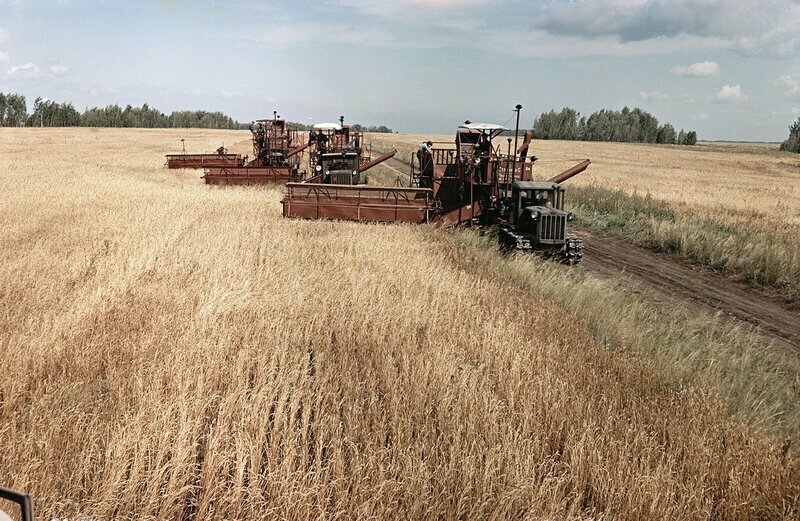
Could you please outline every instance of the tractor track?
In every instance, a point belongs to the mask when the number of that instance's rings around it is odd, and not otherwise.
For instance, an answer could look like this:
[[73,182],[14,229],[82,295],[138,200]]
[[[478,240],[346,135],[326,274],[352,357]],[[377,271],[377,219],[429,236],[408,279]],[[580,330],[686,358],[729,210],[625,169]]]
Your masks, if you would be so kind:
[[615,239],[598,236],[582,230],[578,233],[583,238],[585,255],[582,264],[584,271],[598,277],[617,280],[628,287],[642,287],[654,290],[668,300],[687,303],[691,306],[715,314],[721,313],[721,317],[727,321],[743,327],[747,331],[753,331],[771,344],[789,349],[800,356],[800,312],[790,309],[775,299],[746,284],[734,281],[719,274],[699,268],[693,268],[679,262],[668,255],[651,252]]

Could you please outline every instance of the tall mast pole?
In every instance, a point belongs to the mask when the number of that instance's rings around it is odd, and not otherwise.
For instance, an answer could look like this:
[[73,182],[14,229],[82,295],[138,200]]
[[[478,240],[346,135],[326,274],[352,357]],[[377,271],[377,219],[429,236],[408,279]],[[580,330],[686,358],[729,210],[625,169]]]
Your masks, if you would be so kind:
[[519,123],[520,113],[522,106],[520,103],[515,106],[516,118],[515,136],[514,143],[514,158],[512,176],[512,184],[515,180],[517,158],[518,136],[519,127]]

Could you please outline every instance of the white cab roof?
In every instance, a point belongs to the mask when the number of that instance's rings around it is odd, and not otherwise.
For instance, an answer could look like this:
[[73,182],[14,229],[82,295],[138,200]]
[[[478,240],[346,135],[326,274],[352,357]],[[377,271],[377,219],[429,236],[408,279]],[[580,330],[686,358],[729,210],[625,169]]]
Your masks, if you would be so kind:
[[501,125],[484,123],[471,123],[467,125],[460,125],[459,128],[470,130],[491,131],[502,130],[500,131],[509,130]]
[[342,128],[340,124],[336,123],[318,123],[313,126],[314,129],[323,130],[341,130]]

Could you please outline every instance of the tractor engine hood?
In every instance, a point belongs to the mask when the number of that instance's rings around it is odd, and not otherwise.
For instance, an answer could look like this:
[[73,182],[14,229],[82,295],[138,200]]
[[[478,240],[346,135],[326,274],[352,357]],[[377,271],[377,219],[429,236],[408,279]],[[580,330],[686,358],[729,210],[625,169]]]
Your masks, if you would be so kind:
[[552,208],[545,206],[526,206],[523,211],[528,214],[532,217],[545,216],[567,216],[570,214],[564,211]]
[[534,220],[540,217],[546,217],[550,216],[555,217],[566,217],[569,222],[575,218],[575,214],[571,212],[566,212],[563,210],[558,210],[555,208],[550,208],[546,206],[527,206],[521,211],[526,215],[528,219]]

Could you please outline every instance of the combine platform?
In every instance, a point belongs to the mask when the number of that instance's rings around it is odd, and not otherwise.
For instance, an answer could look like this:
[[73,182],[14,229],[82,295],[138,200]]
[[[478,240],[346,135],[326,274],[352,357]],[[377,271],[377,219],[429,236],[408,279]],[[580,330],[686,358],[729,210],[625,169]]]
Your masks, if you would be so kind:
[[433,216],[433,191],[427,188],[409,187],[382,187],[362,185],[340,185],[316,183],[289,183],[285,186],[287,190],[283,202],[283,216],[316,219],[334,219],[359,221],[426,223]]
[[261,184],[286,183],[292,181],[300,181],[303,176],[296,168],[288,166],[284,167],[273,167],[243,166],[241,167],[218,167],[206,168],[203,177],[207,184],[224,185],[236,185],[245,186]]
[[243,158],[238,154],[222,154],[215,153],[211,154],[170,154],[166,155],[167,161],[167,167],[170,169],[179,169],[183,168],[192,169],[197,169],[215,167],[234,167],[243,165]]

